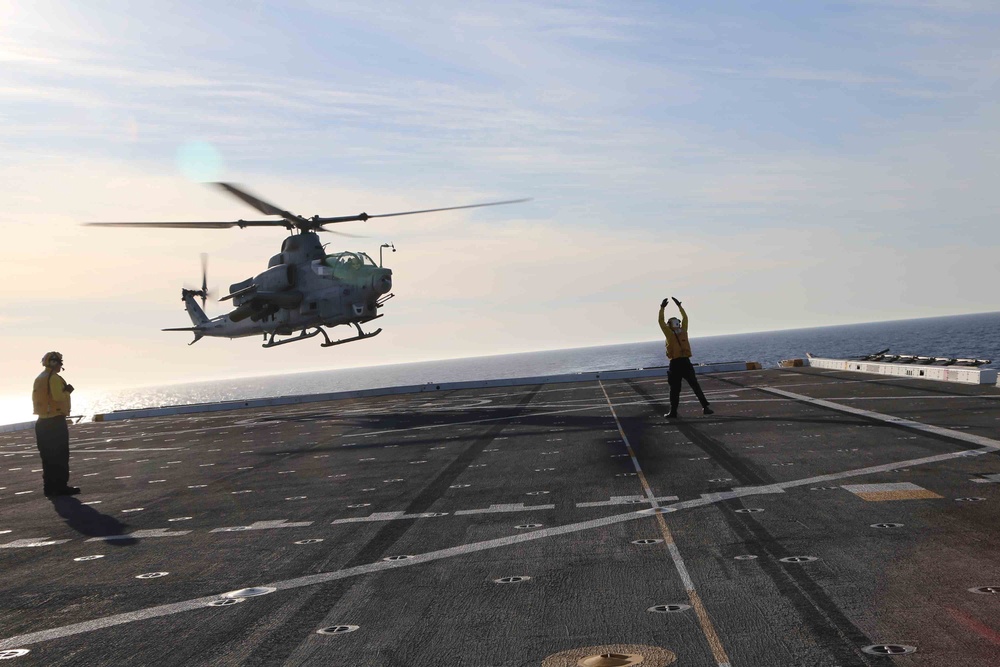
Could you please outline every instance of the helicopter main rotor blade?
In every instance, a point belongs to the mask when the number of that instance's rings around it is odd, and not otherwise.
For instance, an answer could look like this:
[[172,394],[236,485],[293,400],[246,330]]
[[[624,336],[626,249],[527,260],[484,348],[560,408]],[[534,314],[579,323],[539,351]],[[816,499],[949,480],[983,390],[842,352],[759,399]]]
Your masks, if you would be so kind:
[[314,228],[317,230],[344,237],[355,238],[371,238],[370,236],[353,234],[338,231],[325,228],[321,225]]
[[230,183],[219,182],[215,184],[224,190],[260,212],[269,215],[277,215],[290,221],[294,220],[304,222],[304,219],[285,210],[279,208],[261,199]]
[[83,224],[88,226],[119,227],[170,228],[187,229],[219,229],[235,227],[266,226],[281,226],[291,229],[294,225],[284,220],[239,220],[228,222],[110,222],[88,222]]
[[366,213],[350,216],[331,217],[327,218],[317,217],[312,220],[320,224],[330,224],[353,221],[363,221],[374,218],[381,218],[446,211],[493,206],[527,202],[531,200],[530,198],[518,199],[469,205],[410,211],[381,214],[374,214],[370,215]]

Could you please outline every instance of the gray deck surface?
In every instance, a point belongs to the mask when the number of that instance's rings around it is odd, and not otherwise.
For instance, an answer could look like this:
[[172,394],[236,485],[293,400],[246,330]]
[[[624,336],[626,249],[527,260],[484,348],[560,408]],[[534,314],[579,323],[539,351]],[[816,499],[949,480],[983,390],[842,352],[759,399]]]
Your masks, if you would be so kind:
[[[440,392],[72,427],[72,482],[84,488],[79,497],[47,500],[41,493],[40,466],[32,431],[0,435],[0,657],[15,665],[538,665],[557,652],[614,644],[660,647],[686,666],[1000,665],[1000,594],[969,589],[1000,586],[1000,390],[807,369],[731,373],[701,378],[717,414],[705,417],[685,385],[680,421],[665,420],[666,378]],[[888,657],[862,652],[881,644],[917,647],[913,654]],[[217,606],[224,593],[252,587],[276,590]],[[331,626],[358,626],[351,632],[317,634]],[[657,605],[679,605],[678,611],[647,611]]]

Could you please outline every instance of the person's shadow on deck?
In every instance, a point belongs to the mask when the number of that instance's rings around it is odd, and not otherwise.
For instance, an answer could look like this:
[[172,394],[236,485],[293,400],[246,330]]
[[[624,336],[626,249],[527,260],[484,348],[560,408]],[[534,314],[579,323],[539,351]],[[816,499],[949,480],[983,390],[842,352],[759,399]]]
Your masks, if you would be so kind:
[[[128,529],[128,525],[111,516],[106,515],[70,496],[56,496],[49,499],[58,515],[64,519],[69,527],[81,534],[93,537],[107,537],[124,535]],[[107,544],[122,546],[137,544],[139,540],[134,538],[104,539]]]

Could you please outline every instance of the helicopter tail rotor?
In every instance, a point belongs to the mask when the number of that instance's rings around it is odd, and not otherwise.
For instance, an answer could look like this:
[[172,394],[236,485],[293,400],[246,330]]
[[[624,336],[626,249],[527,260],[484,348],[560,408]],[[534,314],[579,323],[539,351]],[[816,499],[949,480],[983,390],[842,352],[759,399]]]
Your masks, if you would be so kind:
[[202,272],[202,279],[203,277],[200,293],[203,309],[205,306],[208,295],[207,282],[207,267],[208,257],[207,253],[200,253]]
[[195,297],[200,297],[202,302],[202,308],[206,307],[207,298],[212,294],[207,287],[207,267],[208,257],[207,253],[201,253],[202,282],[200,290],[182,288],[182,300],[190,296]]

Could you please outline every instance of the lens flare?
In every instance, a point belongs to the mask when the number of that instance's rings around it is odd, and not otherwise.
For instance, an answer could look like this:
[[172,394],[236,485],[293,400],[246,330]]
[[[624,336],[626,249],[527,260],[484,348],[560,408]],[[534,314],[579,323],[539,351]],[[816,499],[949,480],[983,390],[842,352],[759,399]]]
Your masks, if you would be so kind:
[[218,150],[210,143],[203,141],[191,141],[183,143],[178,149],[176,156],[177,167],[186,178],[196,182],[219,181],[222,168],[222,157]]

